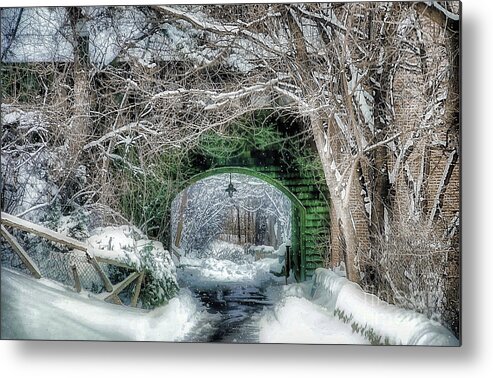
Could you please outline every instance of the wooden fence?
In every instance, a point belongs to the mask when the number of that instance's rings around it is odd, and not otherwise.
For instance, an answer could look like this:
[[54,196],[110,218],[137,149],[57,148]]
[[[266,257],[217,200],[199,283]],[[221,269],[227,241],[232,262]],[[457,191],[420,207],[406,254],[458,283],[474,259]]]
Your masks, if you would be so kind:
[[[24,231],[71,248],[76,253],[81,253],[85,254],[87,261],[92,267],[101,280],[106,292],[92,295],[101,300],[108,302],[122,305],[123,304],[118,295],[131,284],[136,281],[134,292],[131,299],[130,305],[136,308],[145,274],[145,272],[141,272],[121,262],[103,257],[104,253],[92,248],[85,243],[73,238],[66,236],[47,228],[25,220],[5,212],[1,212],[1,222],[0,230],[1,234],[33,276],[38,279],[43,276],[38,266],[16,239],[7,229],[8,227]],[[102,268],[100,263],[126,268],[131,271],[130,275],[117,284],[112,284],[110,280]],[[70,267],[73,278],[75,291],[79,292],[82,290],[80,276],[76,265],[74,264]]]

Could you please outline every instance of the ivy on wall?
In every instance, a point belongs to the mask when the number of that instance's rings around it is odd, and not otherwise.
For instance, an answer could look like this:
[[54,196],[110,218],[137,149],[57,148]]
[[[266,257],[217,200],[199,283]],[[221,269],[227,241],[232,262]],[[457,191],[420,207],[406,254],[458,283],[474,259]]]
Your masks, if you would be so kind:
[[238,120],[224,130],[211,130],[203,134],[200,140],[197,148],[197,152],[216,159],[221,160],[229,159],[246,155],[252,150],[264,151],[274,148],[279,148],[283,141],[283,136],[279,130],[277,130],[276,125],[272,120],[269,113],[264,111],[259,111]]
[[[146,167],[142,174],[136,174],[125,165],[119,164],[118,169],[125,173],[123,179],[127,186],[121,196],[122,211],[126,218],[139,227],[149,236],[166,243],[170,240],[170,212],[172,201],[184,187],[191,177],[205,170],[226,165],[248,166],[254,169],[260,169],[254,163],[264,163],[277,166],[281,169],[294,173],[295,176],[310,182],[314,189],[324,193],[325,184],[322,166],[315,149],[304,140],[300,124],[295,127],[267,110],[253,113],[234,122],[222,129],[212,129],[202,134],[195,147],[187,150],[175,149],[160,151]],[[116,151],[132,164],[138,165],[142,154],[137,145],[128,150],[121,149]],[[300,192],[300,196],[309,194]]]

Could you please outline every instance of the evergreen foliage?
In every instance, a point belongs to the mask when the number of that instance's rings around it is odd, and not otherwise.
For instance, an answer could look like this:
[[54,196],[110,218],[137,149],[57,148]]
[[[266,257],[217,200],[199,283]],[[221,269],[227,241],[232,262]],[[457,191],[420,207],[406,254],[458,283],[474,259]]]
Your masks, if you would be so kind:
[[150,309],[166,304],[171,298],[175,296],[178,291],[178,285],[176,279],[176,274],[174,265],[167,251],[162,248],[158,248],[150,241],[141,247],[137,248],[138,260],[137,264],[133,259],[128,259],[127,264],[145,272],[145,282],[143,283],[139,297],[143,308]]
[[197,150],[207,156],[217,159],[229,159],[247,154],[251,150],[265,151],[270,148],[279,147],[283,141],[283,135],[276,129],[276,125],[272,120],[269,113],[265,111],[259,111],[247,116],[242,117],[223,130],[211,130],[203,134],[199,142]]

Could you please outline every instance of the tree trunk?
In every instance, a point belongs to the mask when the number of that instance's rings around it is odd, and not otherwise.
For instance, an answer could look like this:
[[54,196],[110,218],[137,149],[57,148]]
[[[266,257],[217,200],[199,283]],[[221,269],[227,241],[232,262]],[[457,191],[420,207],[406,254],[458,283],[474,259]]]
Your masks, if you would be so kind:
[[181,199],[179,211],[179,219],[174,243],[177,248],[180,248],[183,229],[185,212],[187,207],[188,201],[188,194],[189,188],[187,188],[182,192],[181,197]]
[[88,36],[85,32],[85,21],[81,7],[69,7],[68,12],[72,33],[73,57],[73,73],[74,83],[73,92],[74,100],[73,105],[72,120],[69,124],[67,134],[69,155],[75,159],[81,152],[90,133],[91,126],[90,115],[90,89],[89,66],[89,43]]
[[[356,257],[362,240],[359,240],[351,217],[350,207],[351,202],[361,202],[359,206],[364,208],[363,198],[360,195],[347,201],[342,200],[337,190],[338,180],[334,172],[331,168],[333,157],[330,152],[330,149],[325,148],[325,138],[321,120],[318,116],[311,117],[311,126],[318,153],[321,159],[326,181],[331,198],[332,209],[335,213],[337,222],[341,224],[341,235],[344,240],[345,248],[343,249],[347,275],[348,279],[354,282],[359,282],[359,276]],[[346,193],[347,197],[351,193]],[[360,236],[361,239],[364,237]]]
[[241,244],[241,232],[240,215],[240,211],[239,206],[236,206],[237,218],[237,228],[238,244]]

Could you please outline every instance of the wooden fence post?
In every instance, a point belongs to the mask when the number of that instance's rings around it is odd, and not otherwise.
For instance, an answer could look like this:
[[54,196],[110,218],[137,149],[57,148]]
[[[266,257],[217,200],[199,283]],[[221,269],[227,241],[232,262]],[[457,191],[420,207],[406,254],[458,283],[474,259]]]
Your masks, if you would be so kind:
[[137,306],[137,302],[139,297],[142,283],[145,273],[146,272],[142,272],[138,278],[136,282],[135,290],[131,300],[131,305],[132,307],[136,307]]
[[137,279],[140,274],[139,272],[133,272],[124,280],[117,285],[115,287],[112,293],[108,295],[104,294],[99,294],[97,297],[101,298],[106,301],[111,301],[113,297],[117,297],[120,292],[128,286],[136,279]]
[[34,277],[38,279],[42,277],[41,273],[39,269],[36,264],[25,251],[17,241],[13,235],[12,236],[2,224],[0,229],[2,235],[13,249],[14,251],[20,258]]
[[81,287],[80,278],[75,264],[72,264],[71,267],[75,285],[74,284],[76,292],[80,293],[81,291]]
[[99,276],[103,282],[106,291],[111,293],[113,290],[113,286],[108,278],[97,261],[92,255],[88,254],[88,259],[89,263],[93,266]]
[[[135,269],[123,263],[115,260],[94,256],[93,250],[85,243],[73,238],[66,236],[47,228],[33,223],[7,213],[1,212],[1,234],[13,248],[15,253],[18,255],[34,277],[41,278],[41,272],[35,263],[20,245],[17,241],[7,230],[4,225],[12,227],[47,239],[54,242],[59,243],[84,253],[88,261],[93,267],[103,283],[106,291],[111,294],[103,293],[96,295],[97,298],[114,303],[123,304],[117,295],[137,279],[136,286],[131,301],[131,306],[136,307],[145,275],[145,272],[134,272],[121,282],[114,286],[106,275],[98,262],[115,265],[129,269]],[[71,263],[71,269],[74,281],[74,287],[77,292],[81,292],[82,288],[79,274],[75,263]],[[172,250],[180,258],[179,254]]]

